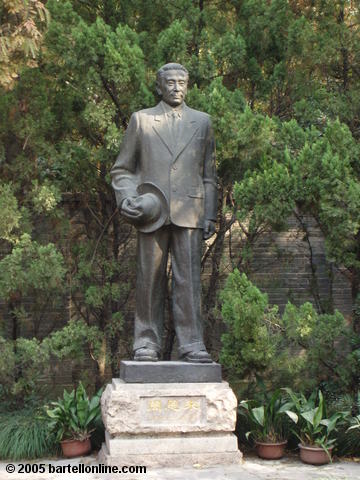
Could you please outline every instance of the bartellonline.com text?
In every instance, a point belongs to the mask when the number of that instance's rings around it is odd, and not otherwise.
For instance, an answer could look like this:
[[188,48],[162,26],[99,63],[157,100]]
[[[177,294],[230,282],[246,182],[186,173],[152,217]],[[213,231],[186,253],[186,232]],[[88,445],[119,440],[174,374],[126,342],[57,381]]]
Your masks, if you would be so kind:
[[146,473],[146,466],[133,465],[131,466],[112,466],[101,464],[96,465],[72,464],[67,464],[55,465],[42,463],[38,464],[27,464],[23,463],[15,464],[8,463],[5,468],[7,473],[21,473],[25,474],[34,473],[48,473],[65,474],[70,473],[79,474],[83,473],[102,474],[108,473],[119,474],[124,474],[131,473],[142,474]]

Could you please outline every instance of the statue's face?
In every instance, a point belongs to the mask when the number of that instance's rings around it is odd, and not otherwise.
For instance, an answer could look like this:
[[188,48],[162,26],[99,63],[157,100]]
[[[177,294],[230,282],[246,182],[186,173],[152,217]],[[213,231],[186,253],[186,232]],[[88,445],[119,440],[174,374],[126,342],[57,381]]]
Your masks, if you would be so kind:
[[180,105],[184,101],[187,91],[187,87],[188,81],[187,76],[185,72],[181,70],[167,70],[161,78],[160,84],[158,87],[162,95],[162,99],[168,104],[174,107]]

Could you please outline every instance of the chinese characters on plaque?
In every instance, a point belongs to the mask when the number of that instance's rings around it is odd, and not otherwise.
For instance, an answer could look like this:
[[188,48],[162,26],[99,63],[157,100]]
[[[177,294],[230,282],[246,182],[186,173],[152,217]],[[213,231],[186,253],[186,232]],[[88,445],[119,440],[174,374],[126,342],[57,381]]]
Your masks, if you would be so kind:
[[187,424],[202,423],[205,405],[205,397],[199,396],[182,397],[140,397],[141,407],[144,418],[146,424],[161,423],[172,424],[176,425],[179,422]]

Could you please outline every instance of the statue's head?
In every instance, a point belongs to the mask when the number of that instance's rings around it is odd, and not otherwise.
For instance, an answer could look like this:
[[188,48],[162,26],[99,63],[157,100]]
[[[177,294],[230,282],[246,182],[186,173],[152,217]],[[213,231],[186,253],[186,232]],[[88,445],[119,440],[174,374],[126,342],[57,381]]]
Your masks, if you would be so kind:
[[184,100],[186,95],[189,75],[187,69],[180,64],[176,63],[168,63],[160,68],[157,73],[156,86],[157,93],[162,96],[163,101],[174,107],[180,105]]

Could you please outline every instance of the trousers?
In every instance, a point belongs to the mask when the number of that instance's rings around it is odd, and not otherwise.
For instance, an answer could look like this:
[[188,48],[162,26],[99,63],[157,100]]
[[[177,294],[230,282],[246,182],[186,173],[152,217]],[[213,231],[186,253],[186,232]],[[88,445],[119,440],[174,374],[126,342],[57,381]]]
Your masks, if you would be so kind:
[[187,353],[204,349],[201,309],[201,288],[200,277],[203,230],[195,228],[185,228],[172,224],[164,226],[152,233],[142,233],[138,231],[137,246],[137,268],[135,317],[134,350],[145,347],[151,348],[159,352],[161,347],[164,318],[164,307],[167,289],[167,266],[169,255],[171,255],[172,277],[172,308],[175,330],[179,346],[179,352],[181,356]]

